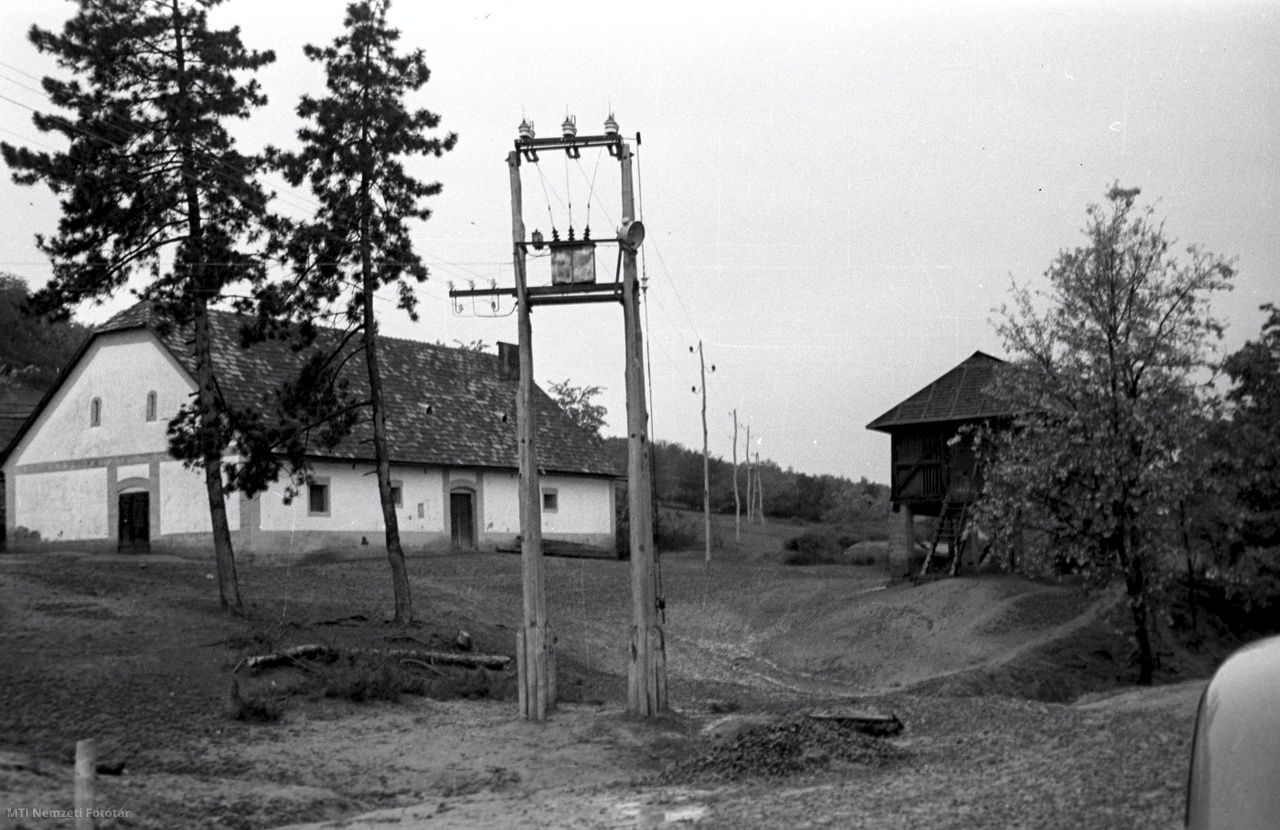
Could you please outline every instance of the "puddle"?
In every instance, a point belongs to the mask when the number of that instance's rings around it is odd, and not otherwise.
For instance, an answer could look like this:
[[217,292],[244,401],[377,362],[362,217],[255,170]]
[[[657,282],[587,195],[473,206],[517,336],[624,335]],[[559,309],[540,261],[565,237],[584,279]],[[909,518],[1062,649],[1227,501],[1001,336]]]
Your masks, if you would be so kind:
[[614,809],[615,817],[623,823],[616,826],[643,828],[685,827],[695,825],[706,815],[706,807],[697,804],[665,806],[643,804],[639,802],[626,802],[615,805]]

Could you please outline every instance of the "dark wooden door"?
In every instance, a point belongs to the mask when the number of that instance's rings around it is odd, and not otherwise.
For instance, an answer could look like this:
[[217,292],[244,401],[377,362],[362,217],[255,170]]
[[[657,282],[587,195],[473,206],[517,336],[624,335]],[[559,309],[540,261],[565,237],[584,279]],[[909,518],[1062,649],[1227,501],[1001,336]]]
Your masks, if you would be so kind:
[[475,548],[474,509],[473,495],[468,492],[452,492],[450,497],[451,538],[453,546],[457,548]]
[[975,484],[976,458],[973,448],[965,444],[959,444],[951,449],[949,471],[948,496],[952,501],[972,501],[977,495]]
[[149,494],[145,492],[127,493],[119,495],[119,534],[118,549],[122,552],[142,553],[149,550]]

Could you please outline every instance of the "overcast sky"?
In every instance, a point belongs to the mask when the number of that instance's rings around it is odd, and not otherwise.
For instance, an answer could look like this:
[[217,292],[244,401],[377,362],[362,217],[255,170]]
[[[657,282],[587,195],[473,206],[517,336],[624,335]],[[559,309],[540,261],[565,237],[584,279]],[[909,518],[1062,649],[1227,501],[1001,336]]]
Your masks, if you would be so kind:
[[[455,151],[414,169],[445,187],[414,239],[434,275],[420,290],[422,320],[413,325],[384,301],[389,334],[429,341],[516,340],[511,305],[464,304],[460,314],[447,297],[449,282],[512,285],[509,179],[505,158],[522,117],[531,119],[541,137],[557,135],[566,114],[576,115],[580,134],[598,134],[611,109],[637,150],[654,397],[653,436],[700,448],[697,342],[717,369],[708,381],[711,453],[730,458],[735,406],[761,456],[805,472],[888,480],[889,438],[864,430],[867,423],[977,350],[1005,357],[989,321],[1013,279],[1035,285],[1058,250],[1080,244],[1086,209],[1114,182],[1142,188],[1182,247],[1193,242],[1237,260],[1236,290],[1215,306],[1228,325],[1227,351],[1258,335],[1261,302],[1280,302],[1280,213],[1276,182],[1280,132],[1280,5],[1270,2],[769,4],[400,3],[389,14],[408,47],[423,48],[433,78],[413,103],[435,110],[460,138]],[[301,54],[303,43],[326,43],[341,31],[342,0],[228,0],[213,17],[217,25],[239,24],[248,47],[275,50],[278,61],[259,76],[272,104],[239,130],[244,148],[293,144],[297,95],[320,86],[320,71]],[[536,378],[604,386],[612,435],[625,428],[620,309],[609,304],[536,309],[533,323]],[[551,153],[523,169],[524,215],[529,230],[591,226],[593,237],[610,236],[619,220],[618,162],[590,150],[575,162]],[[74,6],[57,0],[5,0],[0,9],[0,135],[11,144],[50,145],[30,124],[30,107],[48,108],[35,79],[56,69],[23,38],[32,23],[59,28]],[[58,207],[45,189],[16,187],[5,174],[0,184],[0,268],[41,286],[50,273],[31,237],[54,231]],[[295,216],[315,207],[308,194],[281,189],[278,205]],[[612,279],[617,249],[600,248],[597,272]],[[95,323],[131,299],[79,315]],[[549,280],[541,261],[530,266],[533,282]]]

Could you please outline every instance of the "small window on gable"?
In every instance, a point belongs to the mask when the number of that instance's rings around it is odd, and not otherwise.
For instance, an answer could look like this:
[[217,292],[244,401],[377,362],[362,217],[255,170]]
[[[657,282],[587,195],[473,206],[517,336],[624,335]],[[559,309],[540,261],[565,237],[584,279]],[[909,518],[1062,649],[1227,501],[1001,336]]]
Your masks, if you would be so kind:
[[157,420],[157,394],[154,390],[147,393],[146,402],[145,417],[146,421],[151,422]]
[[558,511],[558,491],[551,489],[543,491],[542,495],[543,505],[543,511],[553,513]]
[[330,512],[330,499],[329,484],[325,482],[313,482],[308,484],[308,509],[309,515],[317,516],[327,516]]
[[90,427],[97,427],[101,425],[101,420],[102,402],[100,398],[95,398],[91,401],[90,412]]

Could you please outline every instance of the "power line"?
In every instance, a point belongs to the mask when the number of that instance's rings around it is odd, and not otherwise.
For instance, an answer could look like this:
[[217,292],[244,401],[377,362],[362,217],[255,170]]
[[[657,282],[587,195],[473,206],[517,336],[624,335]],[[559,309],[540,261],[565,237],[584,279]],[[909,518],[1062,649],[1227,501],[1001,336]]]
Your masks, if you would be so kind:
[[[271,187],[270,194],[295,201],[294,207],[302,207],[310,212],[309,219],[315,219],[316,212],[323,207],[321,202],[292,189]],[[195,165],[209,173],[228,177],[239,176],[241,172],[222,162],[202,154],[194,160]],[[64,118],[63,123],[68,129],[88,138],[100,141],[123,151],[128,151],[123,144],[79,123]],[[103,115],[101,122],[135,130],[151,127],[134,119],[114,115]],[[483,279],[478,273],[434,255],[424,255],[442,264]],[[29,144],[57,153],[65,152],[5,129],[4,131]],[[39,115],[39,110],[0,93],[0,99]],[[49,94],[1,75],[16,85],[40,95],[50,103],[54,103]],[[148,182],[127,174],[120,174],[119,178],[144,188],[148,188]],[[225,186],[215,180],[197,181],[201,186],[226,192]],[[4,66],[27,77],[37,77],[1,61],[0,66]],[[324,230],[325,236],[335,241],[346,241],[343,237]],[[380,260],[381,264],[408,265],[409,261]],[[285,259],[269,257],[265,260],[283,264]],[[179,176],[190,177],[186,171],[179,171]],[[95,7],[105,15],[105,11],[94,2]],[[214,265],[230,263],[209,262]],[[324,264],[342,264],[339,262],[329,262]]]

